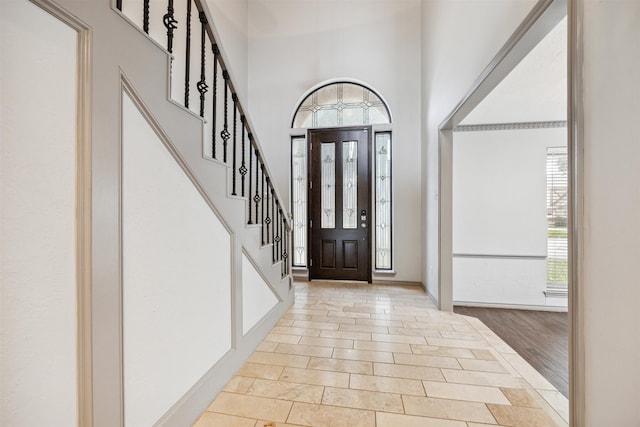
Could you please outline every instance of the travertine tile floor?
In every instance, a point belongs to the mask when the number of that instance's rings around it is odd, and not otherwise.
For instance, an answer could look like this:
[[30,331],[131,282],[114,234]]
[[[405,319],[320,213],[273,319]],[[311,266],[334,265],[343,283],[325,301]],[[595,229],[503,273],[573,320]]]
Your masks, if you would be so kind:
[[370,426],[477,427],[494,425],[520,427],[567,426],[567,401],[556,389],[477,319],[438,311],[421,288],[409,286],[387,286],[345,282],[296,283],[295,303],[213,402],[193,427],[245,426],[250,427],[277,426]]

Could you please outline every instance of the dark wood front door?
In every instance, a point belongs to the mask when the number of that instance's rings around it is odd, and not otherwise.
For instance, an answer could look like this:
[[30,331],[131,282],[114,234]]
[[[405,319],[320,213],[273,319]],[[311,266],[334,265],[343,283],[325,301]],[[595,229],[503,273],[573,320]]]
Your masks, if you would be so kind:
[[309,130],[310,155],[309,181],[310,179],[308,214],[310,220],[309,229],[309,279],[337,279],[371,281],[370,226],[371,187],[370,182],[370,147],[371,129],[367,127]]

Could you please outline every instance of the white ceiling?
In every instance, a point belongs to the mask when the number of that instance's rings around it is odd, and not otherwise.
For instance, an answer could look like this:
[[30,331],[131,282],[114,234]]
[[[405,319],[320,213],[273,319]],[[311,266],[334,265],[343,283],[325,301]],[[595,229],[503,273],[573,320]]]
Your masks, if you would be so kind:
[[546,36],[460,124],[462,125],[549,121],[567,120],[567,22],[566,17]]

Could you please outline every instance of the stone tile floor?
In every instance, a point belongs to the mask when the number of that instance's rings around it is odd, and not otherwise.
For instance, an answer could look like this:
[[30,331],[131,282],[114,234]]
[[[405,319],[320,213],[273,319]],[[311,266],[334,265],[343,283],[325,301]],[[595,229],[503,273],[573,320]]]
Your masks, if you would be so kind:
[[420,287],[377,285],[348,282],[317,282],[295,284],[296,299],[293,305],[193,427],[245,426],[249,427],[324,426],[364,426],[479,427],[483,426],[542,427],[567,426],[568,402],[557,390],[498,337],[477,319],[438,311]]

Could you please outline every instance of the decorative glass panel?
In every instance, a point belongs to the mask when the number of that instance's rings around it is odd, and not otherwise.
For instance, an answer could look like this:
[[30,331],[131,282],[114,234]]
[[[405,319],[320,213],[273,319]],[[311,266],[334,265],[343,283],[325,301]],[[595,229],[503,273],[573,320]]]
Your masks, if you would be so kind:
[[314,127],[334,127],[338,125],[338,111],[331,109],[322,109],[314,112]]
[[339,82],[321,87],[306,97],[298,108],[292,124],[293,128],[317,128],[352,125],[385,124],[391,123],[391,118],[387,107],[374,92],[357,83]]
[[335,228],[335,155],[335,143],[321,143],[321,160],[322,164],[321,183],[321,207],[322,213],[321,228]]
[[300,111],[297,118],[299,121],[302,127],[311,127],[312,125],[313,116],[311,111]]
[[343,84],[343,90],[342,103],[362,103],[365,98],[365,93],[366,89],[364,87],[352,84]]
[[389,123],[387,114],[385,106],[379,106],[377,107],[373,107],[369,108],[368,113],[368,123],[373,124],[382,124]]
[[292,201],[293,223],[293,266],[306,266],[307,254],[307,153],[307,146],[305,137],[294,137],[292,140]]
[[375,138],[375,168],[376,173],[375,186],[375,200],[376,234],[375,261],[376,269],[391,269],[391,244],[392,230],[391,203],[391,135],[388,131],[383,133],[376,133]]
[[338,91],[339,87],[336,85],[328,85],[321,88],[317,91],[317,101],[316,101],[318,105],[331,105],[335,104],[338,100]]
[[357,229],[357,141],[348,141],[343,143],[343,149],[342,156],[343,162],[342,166],[343,188],[343,229]]
[[568,281],[568,230],[567,226],[568,214],[568,172],[567,151],[566,147],[549,147],[547,151],[547,219],[548,227],[547,250],[547,266],[548,284],[566,288]]
[[342,125],[347,126],[358,125],[364,122],[364,110],[360,108],[345,108],[342,112],[343,120]]

